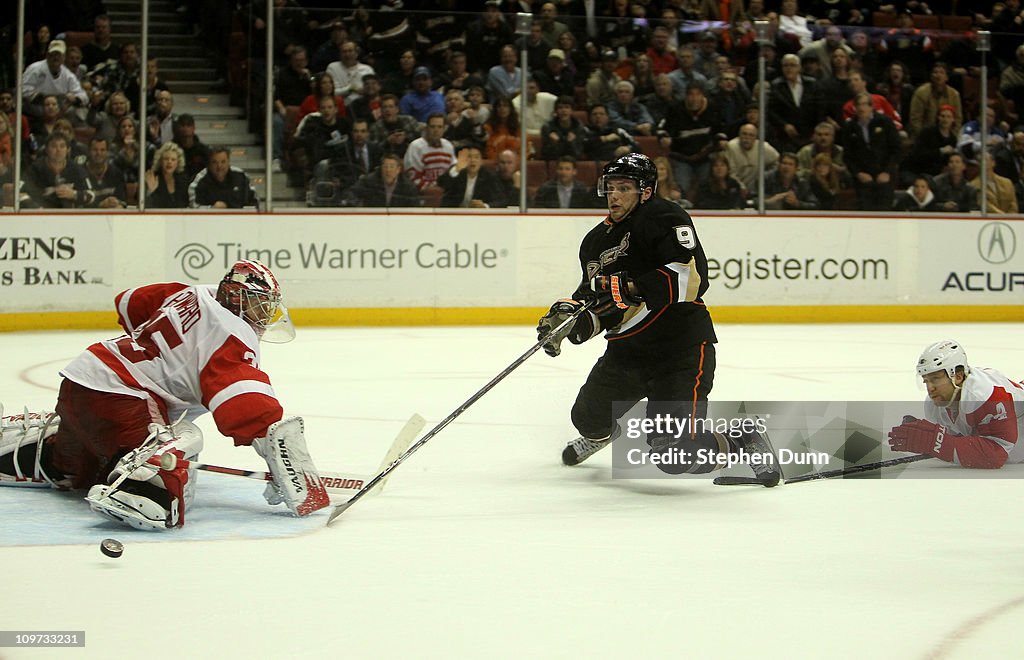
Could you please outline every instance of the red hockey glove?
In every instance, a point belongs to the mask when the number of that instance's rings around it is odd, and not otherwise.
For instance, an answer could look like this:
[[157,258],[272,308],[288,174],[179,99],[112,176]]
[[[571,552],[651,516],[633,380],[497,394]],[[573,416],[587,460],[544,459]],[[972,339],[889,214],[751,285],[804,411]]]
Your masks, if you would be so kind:
[[954,446],[952,437],[947,428],[925,420],[917,419],[892,428],[888,435],[888,444],[893,451],[908,452],[931,455],[948,462],[953,462]]
[[626,309],[631,306],[639,306],[644,302],[636,284],[629,276],[627,272],[623,271],[609,276],[603,275],[592,278],[590,282],[590,288],[598,301],[593,310],[599,316],[615,309]]

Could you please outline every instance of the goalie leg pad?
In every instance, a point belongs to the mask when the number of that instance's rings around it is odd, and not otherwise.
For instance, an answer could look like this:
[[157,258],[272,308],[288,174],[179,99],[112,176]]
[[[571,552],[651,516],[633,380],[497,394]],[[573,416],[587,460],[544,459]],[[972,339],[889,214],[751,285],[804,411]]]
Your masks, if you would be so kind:
[[283,502],[297,516],[305,516],[329,505],[330,500],[308,451],[304,435],[304,425],[301,417],[290,417],[269,426],[267,437],[254,439],[252,445],[256,452],[266,461],[273,480],[267,487],[264,496],[269,504],[275,505]]
[[59,427],[60,419],[55,413],[31,413],[26,410],[23,414],[9,416],[0,418],[0,484],[18,486],[63,488],[62,477],[46,460],[47,456],[44,452],[46,440],[56,434]]

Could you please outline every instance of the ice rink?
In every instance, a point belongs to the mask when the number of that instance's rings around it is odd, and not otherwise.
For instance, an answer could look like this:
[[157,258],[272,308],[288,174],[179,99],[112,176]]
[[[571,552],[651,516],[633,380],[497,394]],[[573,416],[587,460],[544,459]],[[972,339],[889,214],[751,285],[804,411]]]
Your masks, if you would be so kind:
[[[0,658],[614,658],[1007,658],[1024,656],[1024,533],[1019,515],[1024,473],[1009,467],[994,478],[824,480],[769,488],[715,486],[708,480],[612,480],[609,450],[573,469],[560,465],[560,449],[574,436],[567,411],[605,341],[598,339],[552,359],[539,352],[396,470],[383,493],[362,499],[328,529],[325,511],[299,521],[265,505],[256,481],[201,474],[194,519],[184,530],[150,534],[116,526],[90,513],[78,497],[12,488],[0,489],[0,564],[4,578],[0,630],[85,630],[84,649],[0,649]],[[290,345],[264,345],[262,359],[288,414],[303,415],[311,453],[322,470],[372,473],[403,422],[418,411],[431,428],[534,343],[531,327],[303,329]],[[720,325],[714,400],[918,400],[913,364],[924,345],[947,337],[964,343],[971,363],[1024,378],[1024,324]],[[53,409],[58,370],[91,342],[110,333],[92,331],[1,334],[0,399],[8,411]],[[260,469],[262,459],[218,435],[207,415],[205,462]],[[123,558],[103,557],[97,545],[106,536],[125,542]]]

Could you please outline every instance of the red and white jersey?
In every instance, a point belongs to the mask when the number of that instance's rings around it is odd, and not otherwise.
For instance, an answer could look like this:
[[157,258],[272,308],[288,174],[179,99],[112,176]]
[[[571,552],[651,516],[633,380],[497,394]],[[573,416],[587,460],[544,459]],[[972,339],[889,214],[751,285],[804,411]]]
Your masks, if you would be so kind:
[[992,369],[972,367],[969,375],[964,382],[958,406],[947,408],[939,408],[930,399],[925,402],[925,414],[928,421],[944,426],[957,435],[982,437],[994,442],[1004,449],[1008,456],[1006,463],[1024,463],[1024,386],[1009,379],[999,372]]
[[149,400],[168,422],[175,422],[184,412],[190,421],[208,411],[212,412],[218,430],[238,445],[249,444],[257,437],[264,437],[270,425],[282,419],[283,411],[267,376],[259,367],[259,340],[251,326],[215,301],[216,287],[167,283],[149,285],[124,291],[115,298],[119,323],[128,334],[94,344],[60,372],[64,377],[90,389],[127,395]]
[[446,139],[442,138],[439,146],[431,146],[426,138],[420,137],[410,143],[404,157],[404,167],[407,175],[416,185],[421,190],[436,182],[443,173],[449,170],[456,160],[454,148],[451,142]]

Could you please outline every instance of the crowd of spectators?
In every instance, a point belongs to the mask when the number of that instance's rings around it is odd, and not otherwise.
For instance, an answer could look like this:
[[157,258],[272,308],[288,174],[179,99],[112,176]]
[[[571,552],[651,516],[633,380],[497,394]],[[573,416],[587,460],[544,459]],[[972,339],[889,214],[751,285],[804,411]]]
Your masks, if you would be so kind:
[[[704,209],[817,209],[970,211],[979,208],[981,170],[987,173],[989,212],[1015,212],[1024,202],[1024,125],[1017,114],[1024,99],[1024,19],[1019,0],[968,6],[946,0],[886,2],[875,0],[612,0],[427,0],[417,4],[395,0],[324,9],[292,0],[275,1],[273,167],[304,188],[310,205],[456,206],[475,207],[516,205],[525,184],[533,206],[568,208],[600,205],[587,190],[602,164],[626,152],[658,156],[661,195],[682,205]],[[25,70],[29,154],[43,161],[37,180],[24,186],[34,203],[96,205],[94,196],[57,191],[50,179],[74,181],[120,169],[129,186],[141,155],[153,164],[143,182],[147,201],[212,207],[188,193],[232,184],[208,185],[224,164],[206,167],[214,156],[195,135],[195,126],[173,115],[173,97],[163,86],[146,90],[152,109],[142,149],[130,126],[132,99],[139,98],[137,49],[111,40],[109,20],[99,16],[93,41],[74,55],[58,40],[37,39]],[[108,167],[99,172],[93,144],[77,145],[73,135],[50,148],[50,137],[64,121],[95,128],[94,140],[106,141]],[[259,6],[241,3],[252,58],[264,57],[266,23]],[[991,30],[989,106],[980,108],[981,61],[974,30]],[[516,34],[516,13],[533,13],[529,34]],[[759,59],[764,58],[766,104],[759,108]],[[759,41],[753,26],[758,19],[768,22],[767,40]],[[517,172],[521,148],[527,149],[529,172]],[[194,2],[184,0],[182,14],[191,16]],[[766,130],[763,146],[757,130],[763,117]],[[757,170],[762,145],[766,171]],[[982,134],[980,116],[987,116],[987,135]],[[520,143],[521,124],[530,138]],[[763,180],[764,200],[755,198]]]

